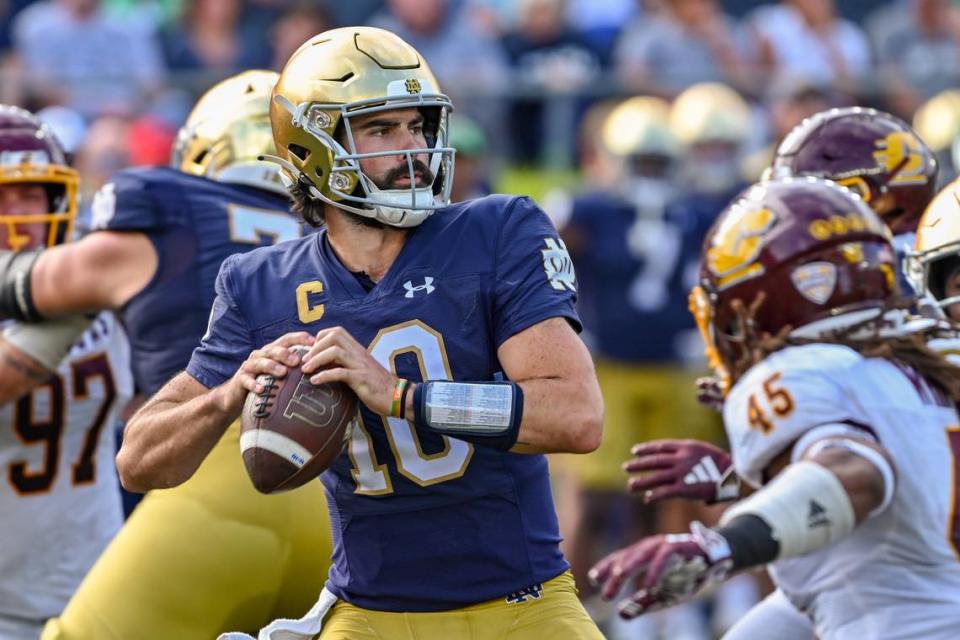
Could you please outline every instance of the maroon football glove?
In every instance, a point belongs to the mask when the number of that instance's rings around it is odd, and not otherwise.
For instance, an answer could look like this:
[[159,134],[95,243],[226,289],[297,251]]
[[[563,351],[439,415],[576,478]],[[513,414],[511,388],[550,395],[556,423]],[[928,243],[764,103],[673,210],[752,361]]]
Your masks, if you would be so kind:
[[724,401],[723,387],[720,379],[715,377],[701,377],[696,380],[697,396],[697,400],[705,406],[718,412],[722,412]]
[[739,495],[739,480],[734,472],[730,454],[716,446],[698,440],[664,439],[636,445],[630,451],[635,457],[624,464],[623,469],[628,473],[649,472],[628,480],[628,490],[634,493],[643,492],[643,499],[646,504],[669,498],[681,498],[701,500],[709,504],[737,499]]
[[669,534],[649,537],[609,555],[594,566],[589,573],[590,580],[601,589],[601,596],[607,600],[615,599],[629,580],[636,579],[637,590],[618,604],[620,617],[631,619],[641,614],[671,606],[688,600],[707,584],[724,580],[732,567],[729,544],[722,535],[698,522],[692,522],[690,534]]

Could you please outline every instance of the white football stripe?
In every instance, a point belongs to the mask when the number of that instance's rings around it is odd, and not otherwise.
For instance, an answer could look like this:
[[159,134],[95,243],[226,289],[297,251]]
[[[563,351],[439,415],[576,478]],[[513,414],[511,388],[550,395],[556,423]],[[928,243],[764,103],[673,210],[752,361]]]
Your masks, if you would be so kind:
[[708,456],[704,456],[701,460],[701,464],[703,464],[711,480],[718,480],[722,477],[722,473],[721,473],[712,457]]
[[311,459],[312,455],[306,448],[284,435],[277,432],[260,429],[244,432],[240,438],[241,453],[253,447],[264,449],[284,458],[299,467],[303,467],[305,463]]

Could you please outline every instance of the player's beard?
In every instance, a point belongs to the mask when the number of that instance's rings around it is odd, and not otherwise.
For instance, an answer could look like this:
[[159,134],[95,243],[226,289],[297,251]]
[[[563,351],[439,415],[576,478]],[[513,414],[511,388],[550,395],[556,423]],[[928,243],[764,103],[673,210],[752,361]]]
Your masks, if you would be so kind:
[[[408,164],[404,164],[391,169],[381,177],[368,176],[369,180],[381,190],[401,190],[410,189],[410,185],[402,186],[395,185],[401,178],[410,178],[410,170]],[[416,188],[423,188],[433,184],[434,176],[427,165],[419,160],[413,159],[413,169],[416,180]],[[364,216],[348,211],[344,211],[347,215],[347,219],[355,224],[365,226],[377,228],[385,228],[389,226],[373,218]]]
[[[396,190],[409,189],[411,186],[397,186],[396,183],[403,178],[411,178],[409,166],[405,163],[388,171],[381,177],[370,177],[370,179],[380,190]],[[425,163],[414,158],[412,162],[416,188],[423,188],[433,184],[434,176],[432,172]]]

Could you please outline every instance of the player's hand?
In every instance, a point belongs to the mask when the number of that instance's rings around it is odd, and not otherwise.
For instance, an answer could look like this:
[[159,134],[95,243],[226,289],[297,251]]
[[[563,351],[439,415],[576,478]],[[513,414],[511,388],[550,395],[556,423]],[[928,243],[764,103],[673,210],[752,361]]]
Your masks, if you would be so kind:
[[333,327],[322,330],[316,334],[316,341],[310,351],[304,358],[302,369],[305,374],[310,375],[310,383],[321,384],[337,381],[347,384],[356,394],[361,402],[380,416],[389,416],[395,386],[398,378],[387,370],[358,342],[343,327]]
[[590,570],[589,577],[592,583],[601,588],[601,596],[606,600],[614,600],[628,582],[635,580],[636,591],[617,605],[621,617],[631,619],[641,614],[671,606],[688,600],[707,584],[724,580],[732,565],[729,546],[722,535],[698,522],[692,522],[690,534],[673,534],[652,536],[608,555]]
[[696,380],[697,400],[703,405],[718,412],[722,412],[724,402],[723,385],[720,378],[712,377],[701,377]]
[[300,364],[300,356],[290,351],[289,347],[297,345],[311,346],[315,338],[307,332],[294,332],[286,334],[258,349],[253,350],[226,386],[228,410],[239,413],[248,392],[262,393],[263,384],[257,381],[257,377],[265,373],[279,379],[285,376],[290,368]]
[[734,471],[730,454],[716,446],[698,440],[664,439],[636,445],[631,449],[634,458],[624,463],[623,468],[628,473],[645,473],[628,479],[628,490],[633,493],[642,493],[644,502],[648,504],[670,498],[683,498],[703,501],[709,504],[738,499],[740,491],[739,481]]

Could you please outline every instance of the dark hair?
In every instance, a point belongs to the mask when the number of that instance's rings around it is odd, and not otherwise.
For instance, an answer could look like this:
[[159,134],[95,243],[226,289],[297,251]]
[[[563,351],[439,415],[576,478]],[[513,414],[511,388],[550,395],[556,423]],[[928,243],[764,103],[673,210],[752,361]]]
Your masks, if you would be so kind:
[[[928,328],[898,337],[880,337],[881,323],[875,318],[842,329],[829,336],[814,338],[793,338],[787,337],[793,327],[785,326],[776,336],[766,333],[758,334],[752,321],[752,317],[763,301],[764,294],[760,293],[749,308],[737,299],[733,304],[743,336],[743,355],[730,367],[734,381],[742,376],[747,370],[770,354],[786,347],[820,343],[844,345],[856,351],[866,358],[884,358],[909,367],[917,372],[926,380],[947,394],[955,403],[960,404],[960,367],[927,345],[928,341],[960,330],[960,325],[945,320]],[[908,301],[890,303],[883,311],[906,310],[912,306]],[[851,338],[853,333],[874,328],[874,335],[863,338]]]
[[313,227],[321,227],[325,224],[324,203],[310,195],[308,189],[308,185],[301,180],[288,189],[290,195],[293,201],[291,208],[293,212],[297,214],[308,224]]
[[[325,225],[324,202],[310,195],[308,185],[302,177],[298,182],[288,189],[293,202],[292,211],[301,217],[310,226],[318,228]],[[339,210],[354,224],[377,228],[385,228],[385,224],[373,218],[360,215],[344,209]],[[358,184],[357,191],[362,188]]]

